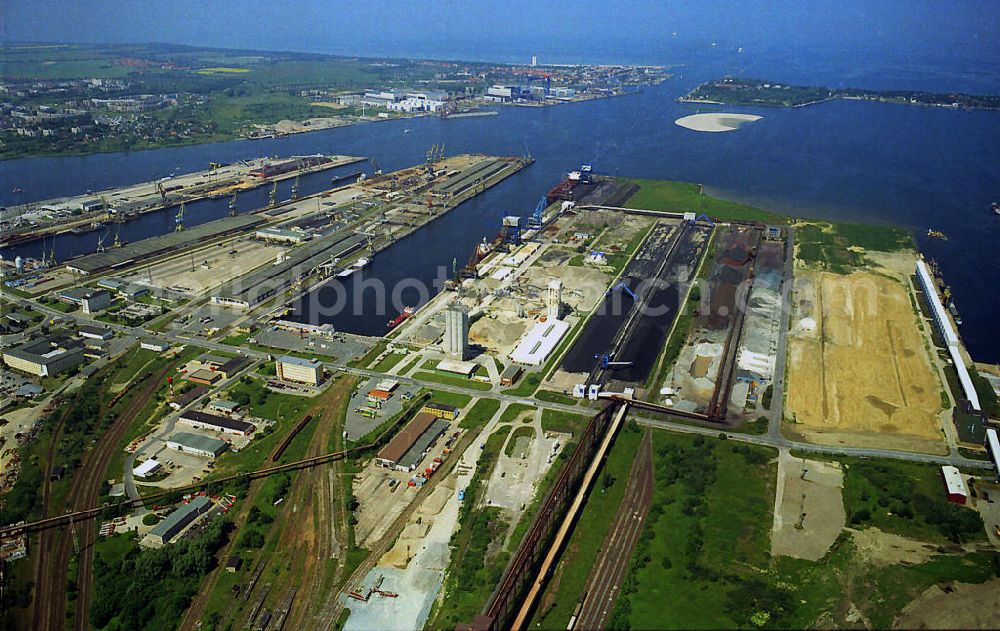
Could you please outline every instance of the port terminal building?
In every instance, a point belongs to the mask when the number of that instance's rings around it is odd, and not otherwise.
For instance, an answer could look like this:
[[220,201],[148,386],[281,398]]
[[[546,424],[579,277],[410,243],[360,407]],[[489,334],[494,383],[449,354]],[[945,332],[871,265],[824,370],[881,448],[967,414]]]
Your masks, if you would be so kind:
[[308,276],[315,270],[327,264],[333,259],[343,258],[360,249],[367,243],[367,236],[360,234],[349,234],[339,233],[332,237],[314,241],[291,249],[287,254],[273,264],[261,266],[252,272],[225,284],[216,290],[211,299],[213,304],[244,309],[249,309],[272,297]]
[[916,274],[919,285],[924,294],[929,305],[935,326],[945,343],[957,373],[961,387],[970,407],[977,412],[981,412],[981,404],[970,375],[959,350],[959,338],[938,295],[934,280],[924,260],[918,260],[916,264]]
[[169,233],[93,254],[83,256],[67,262],[67,269],[82,275],[88,275],[125,266],[132,263],[145,261],[153,257],[179,251],[198,244],[231,234],[245,231],[265,221],[259,217],[243,215],[212,221],[177,232]]

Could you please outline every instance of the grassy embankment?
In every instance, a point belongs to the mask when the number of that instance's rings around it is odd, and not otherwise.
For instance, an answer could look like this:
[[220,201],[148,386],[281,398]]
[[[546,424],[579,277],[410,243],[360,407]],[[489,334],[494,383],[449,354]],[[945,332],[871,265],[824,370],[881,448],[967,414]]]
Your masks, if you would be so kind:
[[[844,533],[824,559],[815,562],[769,556],[775,476],[774,451],[712,438],[684,436],[658,431],[654,432],[655,491],[651,509],[609,625],[613,628],[729,628],[755,626],[798,628],[814,626],[830,618],[841,624],[852,603],[874,627],[889,627],[896,612],[928,586],[941,581],[983,582],[1000,572],[1000,558],[994,553],[943,553],[913,564],[875,565],[859,554],[851,537]],[[855,523],[855,528],[872,524],[887,532],[915,536],[932,544],[946,544],[967,519],[941,519],[953,508],[975,517],[975,512],[951,505],[941,496],[936,466],[892,462],[872,465],[864,461],[848,461],[845,495],[849,519],[870,510],[870,520]],[[543,626],[563,627],[579,597],[596,555],[619,503],[621,490],[612,479],[605,492],[592,492],[581,520],[588,528],[575,531],[549,591],[555,595],[552,606],[535,614]],[[620,436],[609,457],[607,473],[626,471],[635,450],[627,431]],[[911,497],[912,516],[895,503]],[[980,539],[982,523],[977,533],[958,534],[958,538]],[[877,516],[871,506],[881,506]]]

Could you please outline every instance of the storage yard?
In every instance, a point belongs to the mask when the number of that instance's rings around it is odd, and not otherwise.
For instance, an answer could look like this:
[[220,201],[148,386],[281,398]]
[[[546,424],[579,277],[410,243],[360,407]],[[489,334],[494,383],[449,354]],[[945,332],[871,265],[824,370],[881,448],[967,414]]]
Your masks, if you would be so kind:
[[99,228],[105,220],[126,221],[141,214],[203,199],[229,196],[234,193],[302,175],[363,161],[361,157],[312,155],[287,158],[259,158],[232,164],[217,164],[205,171],[183,174],[172,174],[161,179],[104,191],[90,192],[81,195],[39,202],[26,212],[20,214],[13,224],[5,227],[4,241],[12,243],[35,239],[71,230],[86,231]]
[[786,416],[793,424],[788,428],[808,440],[824,444],[846,444],[943,453],[941,383],[927,353],[929,339],[919,328],[905,282],[870,272],[855,272],[847,276],[797,270],[789,346],[789,374]]
[[663,383],[662,399],[670,406],[682,411],[705,414],[717,420],[737,420],[744,414],[746,404],[755,402],[772,377],[777,354],[777,296],[783,277],[783,241],[764,241],[759,229],[742,226],[730,226],[717,228],[713,258],[705,263],[698,299],[688,308],[692,310],[691,329],[679,351],[678,358]]

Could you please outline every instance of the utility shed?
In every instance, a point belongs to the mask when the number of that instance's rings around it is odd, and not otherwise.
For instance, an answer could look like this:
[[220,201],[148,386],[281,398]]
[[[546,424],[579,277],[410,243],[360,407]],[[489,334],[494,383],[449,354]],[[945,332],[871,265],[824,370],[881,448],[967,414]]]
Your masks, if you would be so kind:
[[954,503],[963,505],[966,504],[968,497],[968,488],[961,473],[955,466],[945,465],[941,467],[942,476],[945,484],[948,500]]

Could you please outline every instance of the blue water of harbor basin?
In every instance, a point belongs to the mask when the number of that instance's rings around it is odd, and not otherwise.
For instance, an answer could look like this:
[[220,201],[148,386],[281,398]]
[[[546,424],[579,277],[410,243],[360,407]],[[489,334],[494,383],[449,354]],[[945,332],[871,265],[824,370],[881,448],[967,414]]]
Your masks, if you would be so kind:
[[[976,360],[1000,363],[1000,340],[996,334],[1000,261],[995,253],[1000,221],[988,208],[1000,195],[1000,113],[839,101],[798,109],[723,108],[762,115],[763,119],[734,132],[715,134],[693,132],[674,125],[676,118],[700,111],[721,111],[719,107],[678,104],[675,99],[703,80],[723,74],[773,77],[791,83],[999,92],[1000,81],[994,65],[979,73],[925,64],[921,66],[784,56],[765,59],[705,50],[689,58],[666,83],[630,96],[548,108],[503,108],[499,116],[444,120],[429,118],[366,124],[281,138],[80,157],[26,159],[0,162],[0,203],[10,205],[158,178],[175,171],[203,170],[210,161],[228,162],[264,155],[335,153],[375,157],[386,171],[419,163],[430,144],[445,142],[447,153],[478,152],[499,155],[533,154],[537,163],[379,254],[365,274],[391,286],[407,277],[431,283],[441,265],[450,269],[454,258],[462,265],[479,239],[496,234],[502,213],[529,215],[541,195],[580,162],[591,162],[599,173],[702,182],[712,194],[799,216],[902,225],[913,232],[921,251],[939,262],[964,320],[961,333]],[[370,334],[384,334],[388,314],[372,313],[374,294],[369,292],[358,316],[352,308],[328,319],[339,329]],[[172,212],[163,212],[127,224],[129,241],[173,230]],[[188,225],[225,215],[227,199],[189,205]],[[56,239],[57,259],[93,250],[96,235]],[[265,203],[266,187],[240,197],[241,210]],[[3,256],[38,256],[39,244],[4,249]],[[930,241],[923,236],[930,227],[947,233],[949,241]],[[332,172],[302,179],[318,191]],[[23,200],[10,193],[13,186],[24,187]],[[418,296],[412,291],[401,296],[405,305]]]

